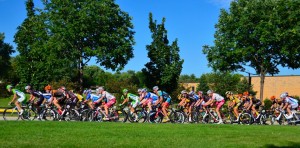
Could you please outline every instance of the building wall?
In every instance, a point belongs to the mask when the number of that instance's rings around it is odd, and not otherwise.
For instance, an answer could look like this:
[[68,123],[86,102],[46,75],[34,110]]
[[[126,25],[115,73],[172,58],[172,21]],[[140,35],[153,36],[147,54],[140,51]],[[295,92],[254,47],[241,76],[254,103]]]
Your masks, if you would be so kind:
[[[263,98],[269,98],[274,95],[274,96],[279,97],[281,93],[286,92],[290,93],[288,94],[292,96],[296,95],[299,96],[300,96],[300,76],[266,76],[265,78],[264,89],[264,93]],[[253,86],[254,91],[257,91],[257,95],[255,96],[259,97],[260,95],[260,77],[254,76],[256,77],[251,77],[251,83]]]
[[191,90],[196,91],[198,86],[200,83],[181,83],[181,84],[186,90],[193,91]]

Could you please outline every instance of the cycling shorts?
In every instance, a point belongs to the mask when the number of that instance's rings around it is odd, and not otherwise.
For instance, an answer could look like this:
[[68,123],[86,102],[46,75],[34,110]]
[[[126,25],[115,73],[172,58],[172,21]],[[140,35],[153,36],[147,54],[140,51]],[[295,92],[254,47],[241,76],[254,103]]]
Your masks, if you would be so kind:
[[165,102],[161,105],[164,106],[167,108],[169,108],[170,103],[166,102]]
[[116,99],[114,99],[116,98],[112,99],[105,104],[106,107],[109,108],[116,103]]
[[39,106],[43,103],[44,99],[44,97],[42,95],[40,96],[39,97],[37,100],[36,104]]
[[225,102],[225,100],[221,100],[223,101],[219,101],[215,102],[215,103],[217,107],[217,108],[221,108]]
[[134,108],[136,108],[139,103],[138,101],[133,101],[135,102],[131,102],[131,106]]
[[18,99],[17,101],[20,103],[22,103],[26,101],[26,99],[25,95],[21,95]]

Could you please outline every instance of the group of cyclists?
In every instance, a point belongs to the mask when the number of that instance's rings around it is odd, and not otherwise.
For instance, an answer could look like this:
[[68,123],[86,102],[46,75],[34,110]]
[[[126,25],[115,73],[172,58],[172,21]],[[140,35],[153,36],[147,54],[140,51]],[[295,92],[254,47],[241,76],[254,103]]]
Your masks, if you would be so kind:
[[[41,111],[40,106],[44,104],[54,105],[57,109],[58,114],[62,114],[63,110],[62,106],[67,102],[75,107],[78,102],[87,104],[89,108],[94,109],[99,106],[103,107],[105,111],[105,116],[102,120],[109,120],[109,109],[116,104],[117,99],[113,94],[105,90],[103,86],[98,87],[96,90],[90,91],[88,90],[84,91],[86,98],[79,94],[75,93],[71,90],[67,90],[63,85],[57,89],[53,89],[50,85],[45,86],[45,92],[34,90],[32,86],[29,85],[25,87],[25,92],[31,95],[27,101],[24,92],[13,88],[12,85],[7,85],[6,89],[13,94],[13,98],[9,104],[14,103],[18,109],[20,116],[23,112],[21,105],[23,103],[32,103],[36,108],[38,113]],[[183,90],[178,96],[179,102],[177,106],[183,108],[187,109],[187,115],[190,122],[192,117],[191,113],[193,109],[201,110],[205,110],[210,107],[214,107],[218,117],[219,117],[218,124],[222,124],[221,109],[228,99],[228,108],[231,108],[237,120],[240,113],[241,108],[251,111],[254,116],[258,117],[259,115],[258,109],[263,104],[259,99],[247,92],[240,94],[235,94],[230,91],[225,92],[225,97],[217,93],[212,90],[208,90],[205,95],[201,90],[196,92]],[[118,106],[128,105],[132,114],[136,117],[135,111],[138,106],[147,107],[149,111],[160,108],[164,117],[164,122],[169,122],[170,120],[168,112],[168,109],[171,103],[171,97],[167,92],[160,90],[158,86],[154,86],[151,92],[144,88],[137,89],[137,94],[129,92],[128,89],[123,89],[122,94],[121,101]],[[271,96],[272,104],[272,108],[279,108],[287,111],[288,118],[292,118],[292,114],[291,111],[297,109],[298,105],[298,101],[290,96],[287,92],[283,92],[277,100],[275,96]]]

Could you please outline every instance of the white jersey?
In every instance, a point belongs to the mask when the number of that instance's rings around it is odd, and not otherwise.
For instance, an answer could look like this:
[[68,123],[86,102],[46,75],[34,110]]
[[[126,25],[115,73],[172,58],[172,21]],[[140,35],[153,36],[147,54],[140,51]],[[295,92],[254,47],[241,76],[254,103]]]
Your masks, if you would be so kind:
[[298,101],[293,98],[289,97],[287,97],[286,96],[285,101],[293,106],[297,106],[296,105],[298,106]]
[[213,93],[212,99],[217,101],[218,102],[225,100],[223,99],[225,98],[220,95],[216,93]]
[[114,96],[108,92],[107,91],[103,91],[102,94],[102,96],[105,96],[103,97],[107,99],[107,103],[108,102],[111,100],[115,99],[115,96]]

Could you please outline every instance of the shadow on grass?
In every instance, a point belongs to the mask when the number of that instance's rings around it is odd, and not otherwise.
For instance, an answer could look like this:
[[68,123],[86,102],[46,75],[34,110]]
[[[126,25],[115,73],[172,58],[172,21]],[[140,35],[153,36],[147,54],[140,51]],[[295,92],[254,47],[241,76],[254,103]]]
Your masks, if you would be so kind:
[[287,145],[283,146],[277,146],[273,144],[268,144],[262,147],[265,148],[299,148],[300,147],[300,143],[292,142]]

